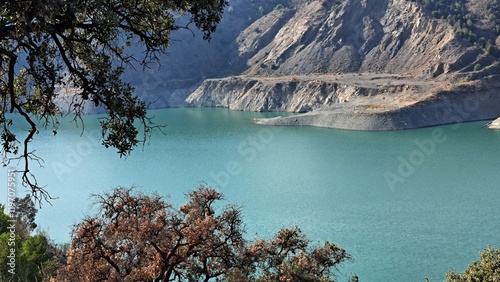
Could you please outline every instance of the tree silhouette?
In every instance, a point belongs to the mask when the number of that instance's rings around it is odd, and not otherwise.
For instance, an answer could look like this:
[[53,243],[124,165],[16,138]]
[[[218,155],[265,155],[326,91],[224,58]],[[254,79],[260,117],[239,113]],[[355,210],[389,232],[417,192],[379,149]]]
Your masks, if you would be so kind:
[[[103,146],[116,148],[121,156],[127,155],[134,147],[143,142],[156,127],[146,115],[147,105],[136,97],[131,86],[120,79],[124,69],[134,62],[143,68],[158,59],[158,55],[170,45],[170,31],[186,28],[193,24],[204,33],[204,38],[209,40],[221,18],[227,0],[209,0],[205,1],[191,0],[152,0],[146,1],[124,0],[54,1],[29,0],[25,1],[3,1],[0,5],[0,120],[2,152],[7,161],[2,164],[7,165],[11,160],[23,161],[22,176],[23,184],[31,188],[33,195],[38,198],[51,198],[30,171],[30,163],[43,161],[28,146],[40,129],[47,128],[56,134],[58,127],[57,118],[64,110],[74,114],[77,121],[85,108],[91,106],[102,107],[107,113],[107,117],[101,122]],[[18,113],[27,121],[27,128],[20,139],[12,130],[13,122],[8,113]],[[72,104],[68,109],[61,109],[56,99],[69,96]],[[184,15],[190,19],[187,26],[179,26],[176,19]],[[141,47],[144,52],[126,52],[131,45]]]

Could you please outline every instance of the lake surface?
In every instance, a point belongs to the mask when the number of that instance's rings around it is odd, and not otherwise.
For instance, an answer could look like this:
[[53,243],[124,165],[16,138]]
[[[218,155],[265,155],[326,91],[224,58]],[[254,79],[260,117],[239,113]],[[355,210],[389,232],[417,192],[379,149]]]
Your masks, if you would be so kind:
[[[346,281],[348,276],[356,273],[362,281],[424,281],[426,277],[434,281],[441,281],[448,270],[462,271],[486,246],[500,247],[500,132],[482,129],[483,122],[392,132],[363,132],[305,127],[265,127],[252,124],[253,118],[274,116],[278,113],[235,112],[224,109],[167,109],[151,111],[157,123],[166,124],[165,135],[156,132],[145,147],[136,149],[127,159],[120,159],[116,151],[99,146],[97,129],[99,116],[85,117],[85,134],[81,135],[82,129],[62,121],[56,137],[48,130],[37,135],[32,147],[45,161],[43,169],[35,169],[39,180],[56,199],[40,210],[36,222],[58,242],[69,242],[71,225],[79,221],[90,211],[89,194],[103,192],[119,185],[129,187],[135,185],[142,191],[169,195],[172,202],[179,205],[185,202],[184,194],[204,182],[217,187],[226,195],[226,203],[242,205],[248,238],[269,237],[282,227],[298,225],[314,243],[327,240],[336,243],[354,256],[355,260],[340,269],[338,281]],[[4,167],[0,176],[0,183],[6,183],[7,171]],[[5,203],[6,191],[1,191],[1,200]]]

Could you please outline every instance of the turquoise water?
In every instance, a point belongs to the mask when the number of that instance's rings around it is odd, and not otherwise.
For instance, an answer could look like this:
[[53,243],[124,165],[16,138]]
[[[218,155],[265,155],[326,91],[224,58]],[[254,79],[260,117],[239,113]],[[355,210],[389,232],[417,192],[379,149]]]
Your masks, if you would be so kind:
[[[500,247],[500,132],[482,129],[483,122],[395,132],[363,132],[303,127],[265,127],[252,124],[251,120],[256,117],[278,115],[269,113],[234,112],[224,109],[168,109],[151,111],[157,123],[166,124],[165,135],[157,133],[144,148],[139,148],[126,159],[120,159],[116,152],[98,145],[96,130],[98,116],[86,117],[85,134],[81,135],[82,129],[62,121],[57,136],[43,131],[31,145],[45,161],[43,169],[35,169],[39,180],[56,199],[41,209],[37,221],[57,242],[69,242],[71,225],[82,219],[90,210],[89,194],[105,191],[117,186],[137,186],[139,190],[170,195],[170,200],[178,205],[184,203],[184,194],[204,182],[217,187],[226,195],[226,202],[242,205],[248,238],[269,237],[281,227],[299,225],[314,243],[329,240],[346,249],[356,259],[340,269],[339,281],[346,281],[348,276],[356,273],[362,281],[424,281],[426,277],[434,281],[441,281],[448,270],[462,271],[486,246]],[[6,168],[0,175],[0,183],[6,183]],[[4,203],[6,192],[2,191],[1,198]],[[25,191],[17,191],[21,197]]]

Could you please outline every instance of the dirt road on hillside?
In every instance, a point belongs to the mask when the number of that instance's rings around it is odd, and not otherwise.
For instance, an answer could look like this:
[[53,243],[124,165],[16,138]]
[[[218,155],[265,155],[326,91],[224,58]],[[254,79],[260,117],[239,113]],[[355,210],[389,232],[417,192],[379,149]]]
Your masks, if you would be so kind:
[[416,78],[410,75],[398,74],[362,73],[348,73],[346,74],[319,74],[276,76],[238,76],[227,79],[255,80],[265,84],[287,83],[295,81],[299,82],[322,83],[329,83],[342,85],[344,87],[354,87],[370,89],[377,89],[379,94],[370,96],[356,96],[346,97],[345,103],[340,104],[334,108],[341,106],[344,110],[355,111],[381,112],[411,105],[418,102],[429,98],[438,89],[443,89],[447,87],[451,87],[451,84],[441,81]]

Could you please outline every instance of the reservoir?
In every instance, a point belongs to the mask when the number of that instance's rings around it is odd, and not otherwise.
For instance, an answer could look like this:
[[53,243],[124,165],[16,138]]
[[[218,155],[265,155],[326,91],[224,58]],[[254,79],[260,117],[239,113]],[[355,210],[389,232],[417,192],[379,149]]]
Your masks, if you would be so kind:
[[[112,149],[105,149],[99,142],[99,116],[84,116],[84,127],[62,119],[55,137],[50,129],[42,131],[31,144],[37,155],[44,159],[43,169],[32,163],[33,172],[54,198],[50,204],[44,204],[37,217],[37,224],[57,242],[69,242],[71,227],[91,212],[90,194],[104,192],[118,186],[136,186],[139,191],[168,195],[168,200],[178,206],[185,202],[184,194],[204,183],[219,189],[226,197],[225,203],[242,206],[247,238],[270,237],[282,227],[298,225],[314,244],[327,240],[345,249],[354,257],[354,261],[344,264],[337,276],[338,281],[347,281],[348,275],[357,274],[361,281],[424,281],[426,277],[433,281],[442,281],[449,270],[462,271],[489,245],[500,248],[500,132],[480,128],[487,122],[477,122],[403,131],[379,132],[365,132],[306,127],[267,127],[253,124],[252,119],[287,114],[274,113],[235,112],[226,109],[188,108],[149,111],[156,123],[166,125],[162,133],[156,131],[145,145],[137,148],[128,158],[122,158]],[[2,168],[0,183],[7,183],[7,169]],[[6,191],[1,191],[1,201],[5,203]],[[18,197],[26,193],[19,187]]]

